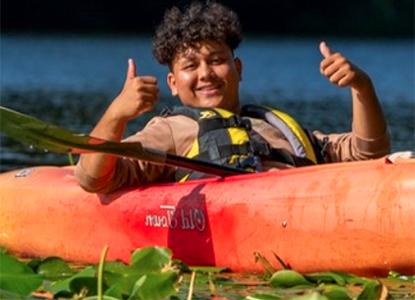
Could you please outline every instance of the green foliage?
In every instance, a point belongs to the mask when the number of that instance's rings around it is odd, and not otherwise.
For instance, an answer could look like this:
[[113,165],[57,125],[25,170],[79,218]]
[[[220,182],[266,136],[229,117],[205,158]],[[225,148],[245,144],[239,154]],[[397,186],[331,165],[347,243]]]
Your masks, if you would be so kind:
[[14,258],[10,256],[3,252],[0,252],[0,289],[2,291],[3,296],[8,293],[20,295],[24,296],[28,295],[35,290],[42,284],[43,280],[42,276],[36,274],[30,267]]
[[178,273],[174,271],[169,271],[161,273],[155,273],[144,275],[135,283],[130,298],[133,299],[152,300],[163,299],[167,297],[176,293],[176,289],[175,286],[177,282],[178,278]]
[[352,300],[352,299],[346,287],[335,285],[327,285],[322,287],[322,292],[321,290],[322,295],[326,297],[331,300]]
[[67,263],[60,258],[54,257],[50,257],[40,262],[40,263],[35,269],[38,274],[43,276],[46,280],[55,281],[67,278],[73,275],[75,271],[71,269]]
[[[130,265],[119,262],[105,262],[106,251],[103,252],[99,266],[88,266],[76,273],[69,265],[59,258],[52,257],[41,260],[37,259],[24,263],[0,251],[0,299],[26,299],[30,294],[38,289],[50,291],[55,298],[64,299],[103,300],[136,300],[181,299],[191,298],[198,299],[208,299],[212,296],[222,296],[233,299],[258,300],[277,300],[281,299],[296,300],[378,300],[380,296],[388,291],[380,281],[356,276],[352,274],[340,272],[319,272],[304,274],[288,269],[274,272],[268,281],[260,280],[258,275],[250,275],[249,279],[245,281],[240,277],[236,277],[231,274],[221,273],[225,269],[213,267],[189,267],[172,259],[172,254],[169,249],[157,247],[149,247],[136,250],[132,255]],[[411,278],[392,271],[388,277],[398,280]],[[192,280],[189,273],[183,274],[183,270],[192,272]],[[413,284],[405,280],[406,285]]]
[[348,279],[348,275],[347,277],[344,273],[336,272],[321,272],[317,273],[310,273],[305,275],[306,278],[310,281],[314,283],[320,284],[321,283],[335,283],[341,286],[345,285]]
[[163,268],[171,263],[172,255],[171,250],[166,248],[156,247],[146,247],[148,248],[143,248],[135,251],[132,255],[131,262],[131,266],[136,270],[144,274],[151,272],[160,272]]
[[410,276],[408,275],[403,275],[398,272],[394,271],[390,271],[388,275],[388,278],[392,279],[396,279],[402,281],[410,282],[415,283],[415,275]]
[[[92,266],[90,266],[85,268],[79,272],[68,278],[58,281],[54,282],[51,286],[46,289],[51,292],[53,292],[52,293],[61,297],[65,297],[67,295],[71,295],[73,294],[73,290],[71,288],[71,282],[77,278],[95,278],[96,268]],[[77,286],[72,286],[73,288]]]
[[293,297],[288,300],[332,300],[328,298],[327,297],[320,294],[316,292],[313,292],[313,293],[305,295],[294,297]]
[[271,286],[278,287],[286,288],[290,288],[296,286],[307,286],[312,284],[301,274],[295,271],[291,270],[282,270],[274,273],[271,278],[270,282]]
[[369,280],[365,285],[363,290],[359,295],[356,300],[378,300],[381,294],[382,290],[382,286],[380,282],[378,281],[373,280]]
[[189,268],[191,272],[192,271],[200,273],[219,273],[223,272],[227,270],[227,268],[220,267],[202,266],[192,266]]
[[[149,247],[136,250],[132,255],[130,266],[119,262],[110,262],[100,265],[102,268],[102,275],[104,298],[111,299],[161,299],[176,294],[176,285],[179,278],[179,271],[172,267],[171,252],[169,249],[157,247]],[[51,287],[50,291],[61,296],[71,296],[83,293],[91,299],[98,294],[97,283],[97,271],[95,267],[88,267],[79,273],[62,281],[54,283]]]

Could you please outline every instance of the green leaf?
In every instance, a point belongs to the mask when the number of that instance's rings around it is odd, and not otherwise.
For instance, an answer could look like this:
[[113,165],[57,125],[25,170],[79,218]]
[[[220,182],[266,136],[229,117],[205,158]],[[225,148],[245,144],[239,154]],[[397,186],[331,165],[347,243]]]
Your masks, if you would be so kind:
[[150,273],[145,275],[145,279],[141,278],[137,281],[130,299],[136,299],[133,297],[139,296],[140,299],[147,300],[154,300],[163,299],[173,295],[177,293],[176,285],[178,281],[179,277],[177,272],[173,271],[168,271],[161,273]]
[[89,277],[87,276],[85,277],[77,277],[72,279],[69,284],[70,291],[74,294],[78,294],[82,292],[80,291],[87,290],[86,296],[92,296],[97,294],[97,278],[93,277]]
[[390,279],[394,279],[404,281],[415,283],[415,275],[409,276],[411,275],[403,275],[395,271],[390,271],[388,275],[389,280]]
[[116,274],[126,274],[130,272],[131,270],[131,268],[127,265],[121,262],[117,261],[107,261],[106,263],[105,261],[104,271],[109,272]]
[[350,276],[345,276],[345,274],[336,272],[316,272],[318,273],[313,273],[305,274],[304,277],[308,280],[314,283],[320,284],[321,283],[335,283],[339,285],[343,286],[347,283],[346,282]]
[[147,275],[143,275],[136,281],[133,287],[131,294],[128,299],[128,300],[139,299],[138,293],[141,288],[146,280],[147,280]]
[[70,277],[71,276],[75,273],[74,270],[71,269],[67,263],[60,258],[54,257],[48,257],[40,263],[37,268],[37,273],[43,276],[47,279],[53,281],[55,281]]
[[133,270],[128,266],[121,262],[117,262],[112,261],[108,262],[105,262],[104,270],[103,275],[103,279],[105,284],[110,287],[120,280],[121,278],[129,276],[133,274],[134,273],[138,273],[134,270]]
[[42,284],[43,280],[42,276],[35,274],[33,270],[25,264],[10,256],[4,253],[5,252],[0,252],[0,286],[2,290],[9,292],[14,293],[25,296],[29,294],[34,291]]
[[359,295],[356,300],[378,300],[381,294],[382,290],[382,286],[380,282],[375,280],[369,280],[365,285],[363,290]]
[[[105,295],[111,296],[120,299],[131,294],[135,284],[143,275],[141,272],[135,272],[131,269],[126,273],[116,278],[117,274],[110,275],[104,272],[104,282],[109,283],[110,281],[109,288],[105,291]],[[109,281],[108,276],[113,276]]]
[[6,291],[0,288],[0,299],[5,299],[22,300],[26,300],[27,298],[27,296],[23,296],[19,294],[12,292]]
[[350,300],[352,299],[349,294],[347,289],[345,287],[334,285],[326,285],[328,286],[323,286],[323,289],[322,294],[328,298],[330,300]]
[[366,279],[368,278],[361,277],[348,273],[336,272],[339,274],[345,279],[347,284],[351,284],[364,285],[371,281],[372,280]]
[[171,250],[167,248],[157,247],[145,247],[147,248],[142,248],[135,251],[132,255],[131,261],[131,265],[135,270],[139,271],[143,274],[151,272],[157,272],[164,268],[167,265],[171,263],[172,254]]
[[313,293],[301,296],[298,296],[294,297],[288,299],[290,300],[330,300],[327,297],[320,294],[316,292],[313,292]]
[[49,287],[46,289],[54,294],[60,294],[62,293],[67,294],[71,294],[70,284],[73,279],[80,277],[90,277],[95,278],[96,268],[92,266],[89,266],[84,269],[78,273],[73,275],[72,277],[68,278],[55,282]]
[[271,278],[270,281],[271,286],[276,287],[289,288],[291,287],[303,285],[310,286],[311,284],[303,275],[295,271],[291,270],[281,270],[274,273]]

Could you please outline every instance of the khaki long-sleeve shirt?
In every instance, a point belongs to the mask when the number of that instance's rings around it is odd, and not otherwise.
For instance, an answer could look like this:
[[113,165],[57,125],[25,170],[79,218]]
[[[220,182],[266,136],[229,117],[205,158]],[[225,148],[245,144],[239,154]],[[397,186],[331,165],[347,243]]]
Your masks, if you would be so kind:
[[[120,158],[115,169],[101,178],[92,178],[79,162],[75,172],[81,186],[88,191],[106,193],[113,191],[123,186],[141,185],[152,182],[163,182],[174,181],[175,168],[152,164],[147,162],[124,158]],[[149,121],[145,128],[124,140],[124,142],[141,142],[143,146],[182,156],[186,156],[198,135],[198,123],[193,119],[180,115],[165,117],[155,117]],[[312,132],[319,141],[327,140],[326,153],[328,162],[341,162],[371,159],[381,157],[389,153],[390,149],[389,135],[387,129],[382,136],[368,140],[358,136],[352,132],[327,134],[317,131]],[[260,135],[274,148],[282,148],[294,153],[290,144],[280,131],[263,120],[250,118],[252,125],[252,129]],[[264,170],[287,167],[277,162],[263,161]]]

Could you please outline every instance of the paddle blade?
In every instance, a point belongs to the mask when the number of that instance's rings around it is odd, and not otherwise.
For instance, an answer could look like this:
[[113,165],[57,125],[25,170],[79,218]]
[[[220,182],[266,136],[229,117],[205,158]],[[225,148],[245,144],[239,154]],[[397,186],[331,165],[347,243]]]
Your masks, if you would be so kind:
[[[0,107],[0,131],[7,135],[13,139],[34,148],[57,153],[84,153],[89,151],[75,148],[69,145],[75,143],[79,143],[88,144],[90,137],[81,134],[77,135],[65,129],[58,127],[35,118],[10,109],[4,107]],[[65,141],[63,144],[61,140]]]
[[[33,148],[35,148],[56,153],[73,153],[77,154],[98,152],[111,154],[119,156],[127,156],[139,159],[149,159],[150,154],[144,153],[140,143],[120,143],[112,142],[93,137],[83,134],[77,134],[65,129],[10,109],[0,106],[0,131],[6,134],[10,137]],[[163,162],[164,156],[162,155],[159,157],[152,155],[151,159],[156,162]]]

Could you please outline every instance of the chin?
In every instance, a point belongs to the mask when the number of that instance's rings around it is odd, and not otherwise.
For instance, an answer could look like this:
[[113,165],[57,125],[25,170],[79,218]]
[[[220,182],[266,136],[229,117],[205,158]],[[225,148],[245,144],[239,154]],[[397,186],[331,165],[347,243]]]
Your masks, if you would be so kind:
[[200,101],[199,107],[208,108],[216,108],[218,107],[223,108],[224,104],[221,100],[217,99],[207,99],[203,101]]

